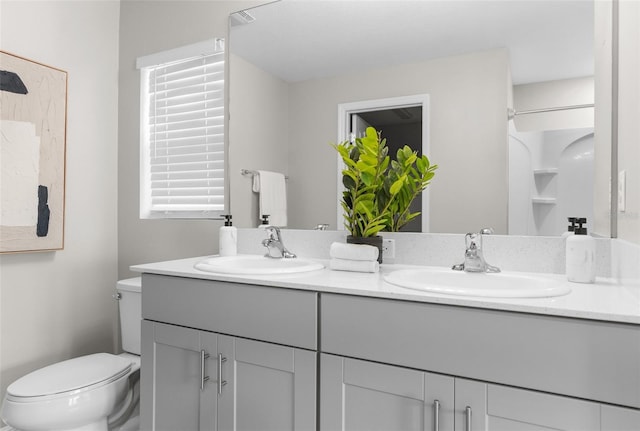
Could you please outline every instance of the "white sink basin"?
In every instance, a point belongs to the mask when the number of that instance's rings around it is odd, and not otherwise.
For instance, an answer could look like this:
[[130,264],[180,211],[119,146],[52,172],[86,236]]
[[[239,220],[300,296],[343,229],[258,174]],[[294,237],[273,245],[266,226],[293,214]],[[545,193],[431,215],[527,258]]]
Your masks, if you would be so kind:
[[243,275],[259,275],[299,273],[317,270],[324,268],[323,264],[308,260],[297,258],[286,258],[279,259],[269,258],[258,255],[237,255],[235,256],[224,256],[208,258],[195,264],[194,267],[202,271],[224,274]]
[[551,297],[564,295],[572,291],[567,285],[552,279],[527,275],[519,275],[511,273],[470,273],[439,268],[422,268],[418,269],[406,269],[394,271],[383,276],[386,282],[405,288],[429,292],[453,295],[502,298],[530,298]]

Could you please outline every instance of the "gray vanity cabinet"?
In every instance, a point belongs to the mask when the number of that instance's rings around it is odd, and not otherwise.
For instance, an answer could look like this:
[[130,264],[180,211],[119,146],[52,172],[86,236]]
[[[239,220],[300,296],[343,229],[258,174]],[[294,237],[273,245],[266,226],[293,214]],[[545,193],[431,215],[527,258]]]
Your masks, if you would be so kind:
[[347,295],[149,274],[143,274],[142,309],[141,431],[235,430],[400,431],[408,430],[435,431],[640,431],[640,325],[606,322]]
[[142,321],[142,330],[146,372],[143,384],[145,391],[141,429],[158,431],[225,430],[260,430],[264,431],[315,430],[316,352],[233,337],[155,322]]
[[452,377],[416,370],[325,354],[321,354],[321,399],[320,430],[325,431],[353,431],[357,430],[380,431],[422,431],[429,430],[454,431],[454,381]]
[[[548,431],[587,431],[614,430],[614,428],[601,427],[601,404],[593,402],[522,389],[457,378],[455,378],[455,431],[512,431],[525,430]],[[631,431],[635,428],[628,428],[624,431]]]
[[219,429],[239,431],[293,431],[316,430],[316,353],[306,350],[220,335],[219,350],[226,360],[222,365],[222,380],[227,383],[222,387],[219,402]]
[[[321,431],[369,429],[484,431],[640,431],[640,330],[639,326],[438,305],[323,293],[321,307]],[[439,429],[435,424],[433,404],[438,399],[440,406]],[[614,407],[610,404],[620,404],[635,408]],[[385,424],[376,429],[376,422]]]
[[215,373],[213,377],[209,374],[217,369],[218,353],[218,335],[188,328],[142,320],[142,345],[143,367],[145,371],[141,373],[141,430],[168,431],[182,430],[184,431],[217,430],[218,405]]
[[321,431],[354,431],[358,430],[381,431],[561,431],[638,431],[640,427],[640,411],[606,405],[600,403],[437,374],[406,368],[326,354],[321,354]]
[[559,431],[640,431],[640,410],[618,407],[591,401],[486,383],[477,381],[455,378],[455,431]]
[[602,407],[602,431],[627,431],[632,430],[634,431],[640,429],[640,411],[621,407],[607,405]]
[[316,429],[317,293],[275,288],[144,274],[142,292],[143,299],[141,397],[141,431],[247,430],[302,431]]

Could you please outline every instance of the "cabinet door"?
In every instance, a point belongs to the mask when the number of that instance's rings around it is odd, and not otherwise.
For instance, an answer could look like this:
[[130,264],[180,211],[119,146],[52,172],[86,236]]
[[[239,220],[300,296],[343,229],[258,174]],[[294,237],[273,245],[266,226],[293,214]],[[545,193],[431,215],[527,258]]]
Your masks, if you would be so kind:
[[460,431],[594,431],[600,430],[600,403],[520,389],[455,378],[456,409],[455,430]]
[[215,430],[217,415],[217,396],[215,375],[209,376],[216,369],[217,355],[217,335],[177,326],[163,324],[142,320],[141,389],[141,429],[157,431],[184,431]]
[[602,405],[602,431],[636,431],[640,429],[640,410],[617,407],[606,405]]
[[[320,431],[354,431],[359,430],[376,431],[385,431],[392,430],[453,431],[454,379],[450,377],[432,374],[410,369],[325,354],[321,354],[321,374]],[[440,408],[436,414],[436,401]]]
[[220,372],[224,383],[219,398],[219,426],[221,430],[246,431],[257,431],[316,430],[316,352],[250,340],[219,335],[219,352],[224,358]]

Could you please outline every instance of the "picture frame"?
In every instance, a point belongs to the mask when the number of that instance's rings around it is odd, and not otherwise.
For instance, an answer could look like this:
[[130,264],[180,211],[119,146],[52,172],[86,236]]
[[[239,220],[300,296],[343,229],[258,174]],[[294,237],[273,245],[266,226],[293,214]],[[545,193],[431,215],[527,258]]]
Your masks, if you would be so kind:
[[0,253],[11,253],[62,250],[64,246],[67,98],[68,73],[64,70],[0,50]]

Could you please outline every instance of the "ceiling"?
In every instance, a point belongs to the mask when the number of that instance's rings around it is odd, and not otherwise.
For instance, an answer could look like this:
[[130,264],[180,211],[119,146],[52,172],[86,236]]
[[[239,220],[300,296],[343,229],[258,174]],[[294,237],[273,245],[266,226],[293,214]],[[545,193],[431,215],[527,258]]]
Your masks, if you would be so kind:
[[[379,67],[420,61],[503,47],[509,51],[514,84],[519,84],[594,75],[593,36],[593,0],[587,0],[373,0],[283,0],[246,11],[256,20],[247,25],[233,25],[230,41],[231,51],[289,82],[333,76],[365,67]],[[256,43],[256,33],[261,43]]]

